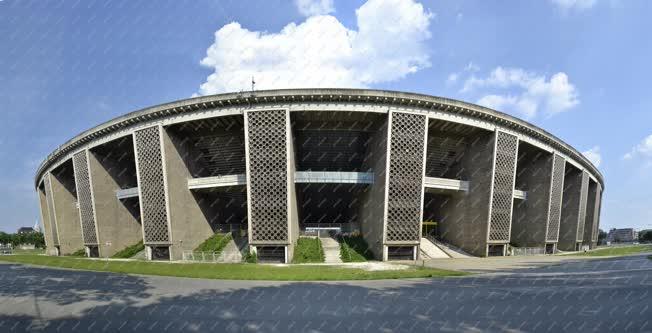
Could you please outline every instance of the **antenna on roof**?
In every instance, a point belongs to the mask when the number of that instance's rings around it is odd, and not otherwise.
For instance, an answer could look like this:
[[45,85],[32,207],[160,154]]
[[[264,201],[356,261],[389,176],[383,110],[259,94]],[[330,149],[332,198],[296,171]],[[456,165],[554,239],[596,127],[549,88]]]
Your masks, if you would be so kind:
[[254,76],[252,76],[251,85],[251,92],[254,92],[255,88],[255,83],[256,83],[254,79]]

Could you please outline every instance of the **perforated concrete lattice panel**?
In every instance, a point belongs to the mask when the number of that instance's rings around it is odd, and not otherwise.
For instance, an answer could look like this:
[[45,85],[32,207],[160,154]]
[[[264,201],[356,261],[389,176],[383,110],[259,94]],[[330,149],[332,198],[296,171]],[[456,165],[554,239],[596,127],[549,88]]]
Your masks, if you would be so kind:
[[590,240],[593,242],[597,242],[598,239],[599,223],[601,204],[601,200],[602,188],[600,184],[597,184],[596,194],[595,199],[596,200],[594,208],[593,221],[592,239]]
[[85,245],[97,245],[98,243],[94,213],[93,201],[88,166],[87,151],[85,150],[73,155],[74,175],[76,186],[82,230],[83,241]]
[[582,177],[580,195],[580,206],[578,215],[577,234],[577,241],[582,241],[583,239],[585,222],[587,202],[588,198],[589,184],[589,175],[585,170],[582,174]]
[[161,134],[158,126],[148,128],[139,130],[134,133],[135,150],[137,165],[139,192],[140,190],[140,205],[142,212],[142,219],[145,244],[168,244],[170,241],[169,234],[166,196],[161,145]]
[[423,115],[394,112],[391,115],[390,159],[388,183],[386,234],[386,241],[390,242],[409,241],[420,241],[420,234],[422,211],[424,159],[425,153],[425,137],[427,125],[427,118]]
[[57,227],[54,209],[54,205],[52,193],[51,183],[50,177],[51,177],[50,173],[47,173],[44,178],[44,184],[46,195],[47,207],[50,224],[52,239],[55,246],[60,246]]
[[509,240],[513,201],[513,195],[518,144],[518,138],[514,135],[499,131],[497,130],[494,156],[495,160],[492,190],[489,231],[488,240],[496,242],[508,242]]
[[287,110],[266,110],[249,112],[245,113],[247,160],[249,217],[251,232],[251,240],[261,242],[288,242],[288,125],[289,127]]
[[551,183],[549,207],[548,220],[548,225],[546,241],[551,242],[557,242],[559,237],[559,228],[561,216],[561,210],[563,191],[563,186],[565,171],[565,159],[558,154],[554,154],[552,176]]

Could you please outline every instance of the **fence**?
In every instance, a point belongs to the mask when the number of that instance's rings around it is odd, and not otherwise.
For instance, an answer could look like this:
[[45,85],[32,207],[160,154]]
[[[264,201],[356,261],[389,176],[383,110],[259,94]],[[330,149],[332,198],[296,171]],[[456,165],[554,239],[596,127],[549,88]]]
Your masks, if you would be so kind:
[[543,247],[510,247],[511,255],[516,256],[525,256],[542,255],[546,254],[545,252],[545,248]]
[[183,251],[182,256],[182,260],[186,261],[203,262],[228,263],[236,263],[242,261],[242,255],[240,251],[232,251],[224,250],[220,252],[210,252],[188,251]]

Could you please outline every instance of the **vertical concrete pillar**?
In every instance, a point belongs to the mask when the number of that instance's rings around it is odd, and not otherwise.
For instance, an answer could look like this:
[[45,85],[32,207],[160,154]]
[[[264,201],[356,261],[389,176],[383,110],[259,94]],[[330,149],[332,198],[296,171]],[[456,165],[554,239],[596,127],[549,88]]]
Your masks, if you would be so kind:
[[46,254],[51,255],[56,255],[57,250],[56,250],[53,238],[52,237],[52,228],[49,215],[48,206],[45,188],[44,181],[42,181],[37,190],[37,195],[38,193],[40,211],[44,237],[46,248]]
[[[93,195],[91,183],[91,178],[89,173],[88,156],[88,150],[83,150],[73,156],[73,162],[78,198],[79,213],[83,238],[83,242],[86,247],[95,247],[99,246],[99,239],[97,229]],[[100,255],[103,253],[100,248]]]
[[560,223],[561,217],[561,209],[563,197],[563,186],[565,171],[565,159],[558,154],[554,154],[552,174],[551,174],[549,203],[549,207],[547,217],[547,229],[546,244],[553,244],[553,251],[559,238]]
[[368,172],[372,172],[374,176],[374,182],[365,191],[361,196],[361,202],[359,210],[359,216],[361,232],[371,251],[376,259],[387,259],[384,256],[384,237],[385,219],[384,214],[386,201],[385,192],[387,180],[387,159],[388,127],[388,117],[385,117],[378,129],[371,135],[369,145],[370,151],[367,158],[363,162],[363,171]]
[[50,234],[52,247],[52,255],[61,255],[59,237],[57,228],[55,209],[53,201],[52,189],[51,182],[50,172],[46,172],[44,176],[44,185],[45,197],[47,205],[48,218],[50,230]]
[[[55,212],[55,219],[57,226],[58,235],[61,254],[70,254],[76,251],[83,249],[83,244],[81,228],[77,206],[77,201],[73,172],[69,170],[70,177],[67,172],[60,172],[50,174],[50,183],[52,190],[52,199]],[[67,162],[64,168],[73,166]]]
[[96,224],[98,232],[99,254],[103,257],[110,257],[127,247],[135,244],[143,240],[142,233],[142,227],[137,214],[116,197],[116,192],[121,189],[119,175],[124,173],[125,167],[110,157],[89,150],[88,157],[88,171],[89,175],[90,195],[93,199]]
[[144,243],[150,249],[148,253],[153,253],[148,259],[167,259],[175,257],[175,253],[170,253],[171,238],[168,205],[168,189],[164,163],[165,159],[162,144],[162,126],[153,126],[135,131],[134,136],[134,148],[136,160],[136,167],[138,178],[139,197]]
[[505,246],[509,241],[511,226],[513,202],[513,195],[516,171],[516,164],[518,153],[518,137],[508,133],[497,130],[495,136],[493,177],[491,191],[491,201],[489,213],[489,226],[487,234],[487,255],[489,255],[489,246],[493,244],[503,246],[502,250],[504,255]]
[[425,170],[425,162],[428,118],[424,115],[398,112],[391,111],[389,115],[389,141],[388,145],[386,199],[386,221],[384,241],[386,247],[398,246],[403,247],[414,247],[413,256],[418,254],[421,235],[421,226],[423,215],[423,200],[424,192],[423,181]]
[[592,180],[589,180],[588,192],[586,206],[585,223],[583,237],[583,244],[589,246],[590,248],[594,248],[597,241],[598,220],[599,216],[601,190],[598,184]]
[[245,140],[247,183],[247,202],[249,229],[249,244],[256,249],[260,247],[284,247],[285,257],[286,262],[291,261],[293,253],[291,248],[298,236],[298,219],[296,209],[296,200],[294,188],[294,167],[291,140],[290,118],[288,110],[261,110],[259,111],[246,111],[244,115],[245,125]]

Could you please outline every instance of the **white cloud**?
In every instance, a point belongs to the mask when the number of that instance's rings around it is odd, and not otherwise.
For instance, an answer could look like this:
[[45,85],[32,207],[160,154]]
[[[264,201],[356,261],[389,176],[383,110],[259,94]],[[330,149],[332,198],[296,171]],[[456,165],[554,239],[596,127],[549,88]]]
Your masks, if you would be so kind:
[[277,33],[270,33],[247,30],[236,22],[225,25],[215,33],[215,42],[208,48],[206,57],[200,63],[215,70],[200,87],[199,95],[250,89],[251,76],[255,76],[256,89],[311,87],[367,87],[372,84],[400,79],[430,65],[426,41],[430,37],[429,26],[432,15],[424,9],[422,5],[411,0],[369,0],[356,10],[358,30],[347,29],[334,17],[329,15],[311,16],[301,24],[290,23]]
[[448,84],[452,84],[456,82],[459,78],[459,74],[457,73],[451,73],[447,78],[447,82]]
[[637,156],[652,157],[652,134],[641,141],[641,142],[631,149],[631,151],[623,156],[624,159],[631,159]]
[[320,15],[329,14],[335,12],[333,0],[295,0],[295,4],[298,10],[302,15],[307,17],[316,15]]
[[569,82],[568,77],[564,72],[555,73],[549,80],[544,76],[518,68],[509,68],[497,67],[485,78],[479,78],[473,75],[466,80],[460,92],[468,92],[479,89],[486,90],[498,89],[503,90],[514,90],[515,92],[504,94],[486,94],[478,100],[478,104],[502,111],[515,111],[527,118],[535,117],[541,107],[548,116],[568,110],[579,104],[578,94],[574,85]]
[[584,10],[592,8],[595,4],[597,0],[549,0],[559,8],[564,11],[575,10]]
[[586,151],[582,152],[582,153],[585,157],[591,161],[595,167],[599,167],[601,163],[601,158],[600,147],[598,146],[594,146],[594,147]]

